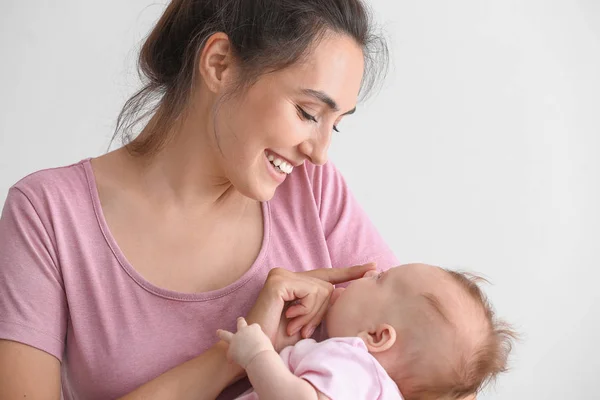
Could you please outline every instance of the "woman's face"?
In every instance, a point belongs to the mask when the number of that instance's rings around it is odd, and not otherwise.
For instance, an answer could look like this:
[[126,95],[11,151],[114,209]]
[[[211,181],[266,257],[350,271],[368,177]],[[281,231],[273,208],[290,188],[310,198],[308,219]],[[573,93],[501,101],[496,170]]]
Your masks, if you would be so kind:
[[223,101],[218,108],[215,119],[215,136],[220,154],[221,167],[229,181],[244,195],[262,201],[271,199],[276,189],[293,171],[293,167],[300,165],[306,160],[318,165],[325,164],[332,133],[341,120],[355,109],[364,69],[363,51],[352,38],[343,36],[331,35],[321,41],[304,63],[299,63],[281,71],[265,75],[243,95]]

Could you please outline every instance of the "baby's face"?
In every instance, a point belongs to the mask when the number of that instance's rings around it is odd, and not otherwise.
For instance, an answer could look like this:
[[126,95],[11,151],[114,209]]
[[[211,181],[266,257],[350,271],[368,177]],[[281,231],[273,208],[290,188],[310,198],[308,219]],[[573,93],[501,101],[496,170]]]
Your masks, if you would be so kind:
[[361,331],[373,329],[379,324],[384,323],[389,324],[398,329],[399,325],[410,323],[410,319],[418,315],[425,310],[438,314],[440,318],[453,320],[457,317],[453,311],[452,303],[456,301],[460,289],[444,270],[433,266],[422,264],[410,264],[393,268],[383,273],[374,273],[364,278],[352,282],[339,296],[330,307],[325,320],[329,337],[355,336]]
[[365,321],[365,316],[369,315],[380,309],[389,302],[390,291],[388,287],[383,287],[382,280],[384,273],[374,272],[363,278],[356,280],[349,284],[341,293],[338,297],[332,299],[332,303],[325,317],[328,336],[333,337],[341,337],[356,336],[363,326]]
[[377,273],[353,282],[333,300],[326,316],[327,333],[331,337],[361,337],[369,351],[394,378],[399,385],[407,379],[434,385],[440,382],[453,382],[456,370],[464,360],[464,355],[475,354],[490,329],[482,307],[478,304],[460,281],[450,273],[440,268],[422,264],[411,264],[393,268],[383,273]]

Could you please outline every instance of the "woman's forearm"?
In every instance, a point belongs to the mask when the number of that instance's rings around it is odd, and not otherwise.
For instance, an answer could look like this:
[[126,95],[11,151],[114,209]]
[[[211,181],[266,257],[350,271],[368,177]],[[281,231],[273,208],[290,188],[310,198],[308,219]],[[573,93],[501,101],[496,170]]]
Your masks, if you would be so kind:
[[291,400],[318,400],[318,393],[314,387],[306,381],[294,375],[289,370],[275,351],[265,351],[258,354],[246,368],[247,375],[256,393],[261,400],[278,400],[282,399]]
[[168,371],[125,396],[119,399],[124,400],[135,400],[139,399],[150,400],[205,400],[214,400],[222,390],[232,383],[244,376],[244,371],[234,363],[229,363],[226,358],[227,346],[224,342],[219,342],[201,355]]

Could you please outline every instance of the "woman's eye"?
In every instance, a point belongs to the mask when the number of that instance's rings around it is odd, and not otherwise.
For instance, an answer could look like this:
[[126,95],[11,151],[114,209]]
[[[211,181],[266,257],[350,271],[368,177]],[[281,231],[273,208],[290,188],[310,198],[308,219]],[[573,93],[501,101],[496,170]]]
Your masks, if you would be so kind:
[[314,122],[318,122],[317,121],[316,117],[312,115],[305,111],[302,107],[298,106],[296,106],[299,112],[304,119]]
[[[309,121],[313,122],[318,123],[316,117],[310,114],[301,107],[297,105],[296,107],[302,118]],[[334,124],[333,129],[336,132],[340,132],[336,124],[335,126]]]

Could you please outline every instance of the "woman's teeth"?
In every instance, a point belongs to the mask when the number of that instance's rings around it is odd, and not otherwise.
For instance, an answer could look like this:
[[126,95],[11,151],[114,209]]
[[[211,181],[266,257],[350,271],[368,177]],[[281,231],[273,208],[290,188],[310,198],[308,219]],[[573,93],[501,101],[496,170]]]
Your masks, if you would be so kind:
[[283,173],[290,174],[293,170],[293,166],[288,163],[285,161],[271,154],[268,154],[267,157],[270,162],[278,169]]

